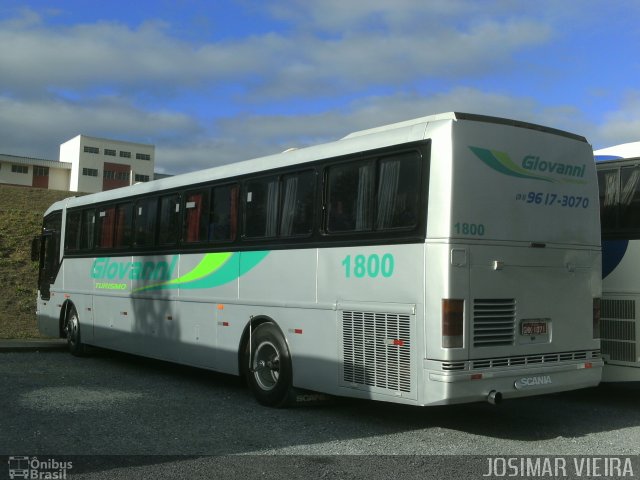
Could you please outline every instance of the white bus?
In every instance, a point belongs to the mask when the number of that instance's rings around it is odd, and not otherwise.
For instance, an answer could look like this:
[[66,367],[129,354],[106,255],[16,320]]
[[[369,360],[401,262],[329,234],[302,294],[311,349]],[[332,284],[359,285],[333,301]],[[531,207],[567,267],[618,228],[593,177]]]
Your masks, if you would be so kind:
[[353,133],[335,142],[57,202],[46,211],[43,228],[37,312],[40,330],[46,335],[67,337],[71,352],[80,355],[88,344],[246,377],[258,401],[265,405],[284,406],[298,390],[419,405],[435,405],[528,396],[598,385],[602,368],[598,333],[601,266],[597,181],[590,145],[580,136],[532,124],[468,114],[446,113]]
[[602,352],[605,365],[603,372],[603,381],[611,382],[632,381],[640,381],[640,352],[637,335],[640,330],[640,318],[636,306],[640,300],[640,272],[638,268],[640,264],[640,142],[600,150],[595,152],[599,182],[602,232],[603,276],[603,292],[601,306],[601,334]]

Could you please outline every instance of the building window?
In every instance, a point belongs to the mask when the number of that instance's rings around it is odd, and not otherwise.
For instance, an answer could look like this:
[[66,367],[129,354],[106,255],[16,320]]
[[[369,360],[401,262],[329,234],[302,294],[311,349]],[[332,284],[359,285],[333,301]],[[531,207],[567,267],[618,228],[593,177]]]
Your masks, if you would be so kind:
[[150,178],[149,175],[135,174],[135,182],[148,182]]
[[12,164],[12,172],[14,173],[27,174],[28,172],[28,166],[24,165],[18,165]]
[[115,178],[118,180],[124,180],[128,181],[130,177],[130,176],[129,172],[115,172]]
[[103,174],[103,178],[106,179],[112,180],[115,179],[115,172],[113,171],[108,170],[104,170]]
[[84,152],[86,153],[99,154],[99,148],[97,147],[88,146],[84,146]]
[[108,149],[104,149],[104,155],[109,156],[116,156],[116,150]]
[[83,168],[83,172],[81,173],[85,176],[89,176],[96,177],[98,176],[98,171],[97,169],[89,168]]
[[120,151],[119,153],[120,157],[125,158],[131,158],[131,152],[124,151]]
[[148,154],[136,153],[136,159],[141,160],[145,160],[149,161],[151,160],[151,156]]
[[49,175],[49,167],[34,166],[34,176],[44,177],[48,177]]

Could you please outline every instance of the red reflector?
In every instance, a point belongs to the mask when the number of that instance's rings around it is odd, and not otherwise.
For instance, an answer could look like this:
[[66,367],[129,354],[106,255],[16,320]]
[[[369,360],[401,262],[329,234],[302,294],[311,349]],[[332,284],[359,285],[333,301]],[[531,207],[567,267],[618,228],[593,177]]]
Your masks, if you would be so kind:
[[470,378],[472,379],[470,380],[478,380],[483,378],[483,374],[479,373],[475,374],[472,374]]
[[393,345],[398,346],[404,346],[404,341],[400,339],[394,339],[393,341]]
[[302,329],[294,329],[294,333],[297,334],[301,334],[303,333]]
[[229,326],[229,322],[223,321],[222,324],[222,326]]
[[593,364],[590,362],[586,362],[584,365],[585,369],[589,369],[593,367]]

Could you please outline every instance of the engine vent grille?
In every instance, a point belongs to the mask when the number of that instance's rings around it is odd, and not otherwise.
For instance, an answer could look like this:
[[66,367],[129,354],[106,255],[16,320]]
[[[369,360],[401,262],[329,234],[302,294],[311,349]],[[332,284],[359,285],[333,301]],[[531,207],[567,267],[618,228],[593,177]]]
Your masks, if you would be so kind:
[[630,300],[601,299],[601,318],[606,319],[635,320],[635,301]]
[[636,341],[636,328],[635,321],[621,320],[611,320],[608,319],[600,321],[601,339],[611,340]]
[[516,303],[515,299],[474,299],[473,308],[473,343],[474,347],[483,347],[512,345],[514,342],[516,310]]
[[404,392],[411,392],[411,344],[410,315],[349,311],[343,311],[342,316],[342,321],[344,377],[345,382]]
[[610,360],[628,362],[637,362],[636,350],[636,346],[635,342],[625,342],[619,341],[601,340],[601,345],[602,353],[608,356]]
[[635,310],[635,300],[601,299],[601,320],[600,324],[601,342],[602,353],[608,356],[609,360],[627,362],[637,362],[637,354]]

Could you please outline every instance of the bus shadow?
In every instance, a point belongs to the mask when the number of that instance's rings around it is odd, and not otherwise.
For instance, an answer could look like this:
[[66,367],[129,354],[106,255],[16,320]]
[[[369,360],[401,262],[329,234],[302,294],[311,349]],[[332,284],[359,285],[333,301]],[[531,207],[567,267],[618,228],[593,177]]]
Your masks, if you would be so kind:
[[[105,361],[128,374],[167,382],[166,392],[174,391],[176,381],[190,392],[190,414],[180,415],[181,430],[207,432],[200,427],[204,424],[214,426],[214,431],[237,432],[221,442],[208,439],[206,451],[212,454],[231,454],[275,451],[304,445],[414,432],[427,439],[434,430],[444,429],[475,435],[524,442],[538,442],[562,437],[577,438],[599,433],[640,426],[640,411],[637,407],[640,385],[632,384],[611,385],[603,384],[599,387],[556,394],[503,401],[499,406],[481,403],[428,407],[418,407],[382,402],[329,396],[328,401],[308,404],[304,402],[287,409],[273,409],[257,404],[242,378],[106,350],[96,350],[96,360]],[[292,424],[305,424],[305,432],[291,432],[288,426]],[[175,451],[171,445],[165,445],[168,453]]]

